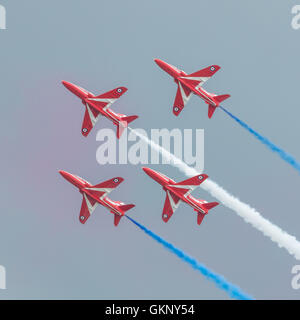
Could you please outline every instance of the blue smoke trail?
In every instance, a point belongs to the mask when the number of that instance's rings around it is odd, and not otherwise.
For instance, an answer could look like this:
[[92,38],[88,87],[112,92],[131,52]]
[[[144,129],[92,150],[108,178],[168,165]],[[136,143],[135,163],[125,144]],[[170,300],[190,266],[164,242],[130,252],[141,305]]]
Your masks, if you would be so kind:
[[265,137],[260,134],[250,127],[244,122],[232,114],[227,110],[224,107],[220,106],[221,109],[238,123],[252,134],[260,141],[268,147],[274,152],[278,154],[281,158],[293,167],[300,172],[300,163],[296,161],[296,159],[292,156],[287,153],[282,149],[277,146]]
[[184,253],[183,251],[173,246],[173,245],[157,235],[150,230],[145,227],[137,222],[133,219],[126,215],[127,218],[142,230],[148,235],[161,244],[185,262],[192,266],[194,269],[198,270],[202,274],[209,280],[213,281],[219,288],[227,292],[229,296],[236,299],[245,300],[252,300],[253,298],[248,295],[244,293],[237,287],[228,282],[226,279],[221,276],[216,274],[210,270],[193,258]]

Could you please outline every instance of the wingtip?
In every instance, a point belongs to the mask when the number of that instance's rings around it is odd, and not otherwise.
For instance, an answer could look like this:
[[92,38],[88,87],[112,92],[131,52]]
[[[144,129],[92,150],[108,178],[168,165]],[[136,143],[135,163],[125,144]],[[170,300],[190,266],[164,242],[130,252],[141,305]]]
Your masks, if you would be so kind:
[[124,180],[124,178],[120,177],[117,177],[113,178],[114,182],[119,183],[123,182]]
[[123,86],[121,86],[120,89],[122,89],[123,93],[127,92],[128,90],[128,88]]

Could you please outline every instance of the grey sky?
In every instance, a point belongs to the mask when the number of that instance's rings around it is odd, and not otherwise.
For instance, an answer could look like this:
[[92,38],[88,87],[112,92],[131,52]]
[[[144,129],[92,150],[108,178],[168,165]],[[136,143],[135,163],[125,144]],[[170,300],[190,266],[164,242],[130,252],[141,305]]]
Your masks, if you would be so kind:
[[[61,85],[60,80],[68,80],[99,94],[121,85],[130,89],[113,108],[117,112],[141,116],[132,126],[149,130],[153,128],[205,129],[205,172],[231,193],[257,209],[262,215],[300,239],[299,193],[300,179],[298,173],[259,143],[219,109],[209,121],[205,103],[194,96],[179,118],[174,117],[171,110],[176,91],[175,83],[154,63],[153,58],[160,58],[190,73],[212,64],[218,64],[223,68],[204,86],[208,91],[232,95],[224,104],[229,110],[299,159],[299,66],[300,32],[291,28],[291,9],[296,1],[215,1],[170,1],[88,1],[54,0],[50,2],[34,0],[20,1],[0,1],[7,9],[7,30],[0,30],[1,92],[2,180],[1,186],[0,262],[7,270],[7,291],[0,290],[0,299],[69,298],[95,299],[100,298],[122,298],[227,299],[226,295],[196,272],[163,249],[124,219],[116,229],[113,225],[113,216],[100,206],[85,227],[78,222],[81,195],[57,174],[59,168],[78,174],[94,184],[114,176],[122,176],[126,181],[110,195],[112,199],[136,204],[131,216],[258,299],[299,299],[300,292],[291,288],[291,269],[298,262],[231,211],[221,205],[212,210],[199,228],[196,223],[196,216],[190,207],[182,205],[167,225],[161,219],[164,197],[162,190],[144,174],[140,166],[125,165],[101,166],[96,162],[96,130],[113,125],[104,119],[85,140],[80,133],[83,111],[82,104]],[[177,169],[166,165],[151,166],[179,181],[186,178]],[[197,190],[192,195],[211,201],[215,200],[202,190]]]

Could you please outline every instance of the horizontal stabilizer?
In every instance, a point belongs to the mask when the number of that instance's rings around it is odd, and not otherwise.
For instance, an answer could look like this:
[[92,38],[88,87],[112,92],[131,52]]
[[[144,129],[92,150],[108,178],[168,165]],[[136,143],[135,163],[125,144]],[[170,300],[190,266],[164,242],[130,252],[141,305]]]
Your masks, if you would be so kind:
[[126,205],[120,205],[119,208],[121,211],[125,212],[133,208],[134,207],[136,206],[133,204],[128,204]]
[[202,222],[205,216],[206,215],[200,212],[198,212],[197,217],[197,223],[199,226]]
[[211,103],[208,107],[208,117],[211,118],[214,113],[216,109],[216,106],[215,105],[211,105]]
[[214,96],[214,99],[218,101],[219,102],[221,102],[229,98],[231,96],[229,94],[226,94],[222,95]]
[[137,114],[132,116],[125,116],[119,121],[117,129],[117,138],[119,139],[121,136],[123,132],[128,126],[128,124],[138,118]]
[[114,214],[114,225],[117,226],[118,226],[118,225],[120,221],[122,216],[117,214]]
[[128,124],[132,122],[133,121],[139,117],[136,115],[132,115],[134,116],[128,116],[122,117],[122,121],[126,121],[127,123]]
[[211,202],[209,203],[204,203],[201,205],[204,209],[209,210],[217,206],[218,205],[220,204],[217,202]]
[[117,127],[117,138],[120,139],[120,138],[122,135],[122,134],[127,126],[126,123],[126,122],[122,123],[119,123]]

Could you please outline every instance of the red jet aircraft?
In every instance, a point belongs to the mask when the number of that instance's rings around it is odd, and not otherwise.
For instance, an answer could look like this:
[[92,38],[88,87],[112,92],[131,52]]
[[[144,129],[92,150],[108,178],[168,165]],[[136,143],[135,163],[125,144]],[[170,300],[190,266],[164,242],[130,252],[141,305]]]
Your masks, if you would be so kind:
[[197,221],[198,225],[200,225],[205,215],[209,213],[207,212],[219,204],[218,202],[213,202],[209,203],[203,200],[197,199],[190,195],[192,191],[209,177],[205,174],[201,174],[178,183],[169,178],[162,174],[151,169],[144,167],[143,170],[153,179],[157,182],[162,185],[163,189],[166,193],[166,198],[163,210],[162,217],[163,221],[166,222],[170,219],[174,212],[178,207],[181,202],[184,202],[191,206],[197,213]]
[[65,179],[78,188],[83,197],[79,219],[79,220],[83,225],[90,216],[99,203],[111,211],[110,212],[114,214],[114,225],[117,226],[122,216],[124,216],[126,211],[130,210],[132,208],[136,206],[132,204],[127,205],[122,202],[110,200],[107,196],[108,192],[109,193],[121,183],[125,180],[119,176],[101,183],[93,186],[88,182],[78,176],[69,173],[64,171],[58,171]]
[[128,90],[124,87],[119,87],[106,93],[96,96],[84,89],[71,83],[62,80],[63,85],[74,94],[81,99],[86,109],[82,126],[82,135],[86,137],[90,132],[93,127],[101,115],[105,116],[107,118],[113,122],[117,127],[117,137],[120,138],[124,130],[128,125],[131,122],[138,118],[136,115],[132,116],[128,116],[121,114],[116,113],[109,108],[109,107]]
[[197,95],[201,98],[209,105],[208,110],[208,117],[211,118],[215,110],[220,104],[220,103],[231,96],[227,94],[223,95],[217,95],[207,92],[201,86],[221,68],[217,65],[213,65],[189,75],[173,66],[159,59],[155,59],[156,64],[174,78],[175,84],[177,82],[178,88],[174,103],[173,110],[174,115],[178,116],[181,112],[193,93]]

